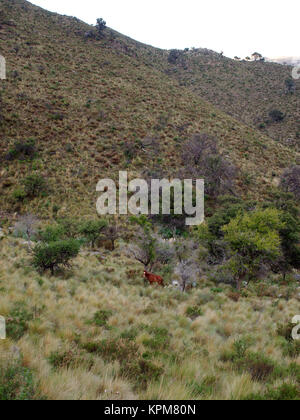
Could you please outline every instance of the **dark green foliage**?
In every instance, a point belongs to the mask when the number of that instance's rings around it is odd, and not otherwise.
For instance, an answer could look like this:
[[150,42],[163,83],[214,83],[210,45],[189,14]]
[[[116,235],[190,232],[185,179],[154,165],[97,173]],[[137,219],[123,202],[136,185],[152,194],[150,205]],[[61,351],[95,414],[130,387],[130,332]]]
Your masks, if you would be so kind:
[[284,114],[279,110],[275,109],[270,111],[269,115],[273,123],[274,122],[280,122],[284,120],[285,118],[285,114]]
[[6,156],[6,160],[11,161],[17,159],[21,160],[32,159],[35,157],[36,153],[35,145],[35,141],[33,140],[29,140],[25,142],[16,142],[13,147],[9,151]]
[[153,350],[161,350],[165,349],[169,346],[170,336],[168,330],[165,328],[155,327],[143,325],[140,327],[151,335],[151,338],[146,338],[148,339],[143,340],[143,344]]
[[192,306],[194,307],[188,307],[186,311],[186,315],[193,320],[203,315],[203,312],[201,308],[197,306]]
[[48,358],[49,363],[53,366],[54,369],[62,369],[66,368],[67,369],[73,366],[74,366],[74,353],[70,350],[71,351],[66,351],[62,353],[56,352],[52,352]]
[[60,225],[55,225],[53,226],[49,226],[44,230],[39,231],[38,235],[40,241],[47,243],[55,242],[63,239],[65,235],[65,231],[63,227]]
[[99,36],[103,36],[103,34],[106,28],[106,23],[103,18],[99,18],[97,19],[96,28]]
[[38,174],[33,174],[28,176],[23,180],[23,182],[24,190],[28,197],[32,198],[40,196],[41,194],[46,192],[46,182],[44,178],[40,175]]
[[280,211],[280,215],[283,225],[279,232],[280,233],[282,250],[283,254],[283,259],[277,260],[277,268],[275,263],[274,268],[280,270],[285,274],[288,272],[291,267],[296,268],[300,268],[300,226],[299,209],[296,204],[291,193],[278,192],[274,196],[271,202],[264,205],[266,207],[276,208]]
[[93,318],[92,323],[97,326],[102,327],[106,327],[108,319],[112,316],[112,311],[105,310],[101,310],[101,311],[96,312]]
[[236,370],[242,373],[246,371],[250,373],[253,381],[258,381],[263,382],[272,376],[277,377],[282,375],[283,370],[277,367],[274,361],[259,353],[253,353],[248,351],[251,343],[246,339],[242,339],[235,342],[233,346],[233,351],[229,352],[225,352],[221,357],[222,362],[231,362]]
[[97,240],[99,240],[102,236],[104,232],[104,230],[107,226],[107,222],[104,220],[99,219],[101,220],[90,220],[82,223],[79,228],[79,233],[83,235],[90,244],[94,247]]
[[38,269],[43,271],[50,270],[52,275],[54,274],[54,270],[60,266],[69,267],[69,262],[78,255],[80,249],[80,245],[79,241],[72,239],[63,241],[53,242],[46,244],[41,244],[37,245],[34,249],[34,254],[33,265]]
[[0,366],[0,401],[27,400],[34,400],[36,392],[32,372],[28,369],[22,366],[21,361],[11,362],[5,367]]

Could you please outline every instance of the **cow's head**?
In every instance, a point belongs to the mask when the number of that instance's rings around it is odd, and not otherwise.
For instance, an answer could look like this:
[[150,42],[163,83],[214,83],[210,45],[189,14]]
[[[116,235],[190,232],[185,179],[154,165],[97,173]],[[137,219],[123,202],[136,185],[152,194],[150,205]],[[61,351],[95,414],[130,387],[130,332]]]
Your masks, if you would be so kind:
[[144,269],[144,277],[146,277],[147,273],[146,269],[145,271]]

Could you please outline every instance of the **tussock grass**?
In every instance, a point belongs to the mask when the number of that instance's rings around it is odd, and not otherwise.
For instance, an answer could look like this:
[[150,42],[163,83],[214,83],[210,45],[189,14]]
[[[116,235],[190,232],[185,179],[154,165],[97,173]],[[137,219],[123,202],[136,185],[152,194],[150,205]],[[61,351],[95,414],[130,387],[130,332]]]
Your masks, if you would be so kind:
[[[96,256],[78,256],[75,262],[76,268],[73,272],[55,277],[40,275],[30,269],[30,256],[19,240],[7,238],[1,242],[1,253],[6,257],[0,261],[0,313],[17,323],[21,312],[15,313],[16,307],[26,310],[26,328],[21,336],[9,333],[8,340],[0,342],[1,355],[11,355],[13,345],[19,349],[21,365],[33,375],[34,390],[32,396],[54,399],[236,399],[269,395],[278,396],[283,385],[293,386],[288,395],[295,396],[295,389],[299,389],[299,353],[286,352],[283,347],[285,331],[280,325],[287,325],[299,309],[299,301],[296,294],[288,301],[270,297],[259,297],[253,294],[234,303],[227,295],[228,286],[222,287],[223,292],[215,293],[206,284],[186,294],[178,294],[169,288],[161,289],[144,285],[142,275],[128,281],[127,272],[128,266],[138,273],[142,273],[142,267],[126,258],[123,265],[118,249],[108,255],[105,261],[100,264]],[[271,362],[272,368],[263,367]],[[252,308],[259,305],[259,311]],[[15,264],[21,259],[23,264]]]

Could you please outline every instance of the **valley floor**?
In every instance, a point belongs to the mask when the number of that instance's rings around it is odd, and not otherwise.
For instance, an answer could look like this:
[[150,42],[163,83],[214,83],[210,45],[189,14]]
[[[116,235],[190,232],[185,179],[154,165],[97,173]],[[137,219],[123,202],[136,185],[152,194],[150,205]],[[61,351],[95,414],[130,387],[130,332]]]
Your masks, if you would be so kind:
[[0,341],[2,378],[6,376],[8,367],[18,375],[17,385],[7,391],[8,384],[0,381],[0,397],[23,398],[67,399],[74,400],[107,399],[236,399],[250,398],[299,399],[300,371],[299,343],[291,341],[285,330],[294,316],[299,313],[299,289],[296,284],[282,286],[271,284],[250,285],[237,302],[232,287],[221,285],[219,289],[206,280],[197,288],[185,294],[168,287],[164,289],[144,285],[139,265],[123,256],[118,249],[112,253],[101,251],[103,255],[80,255],[75,261],[72,271],[53,277],[37,274],[30,265],[30,256],[24,244],[19,239],[5,238],[0,244],[1,250],[0,273],[0,314],[7,319],[8,339]]

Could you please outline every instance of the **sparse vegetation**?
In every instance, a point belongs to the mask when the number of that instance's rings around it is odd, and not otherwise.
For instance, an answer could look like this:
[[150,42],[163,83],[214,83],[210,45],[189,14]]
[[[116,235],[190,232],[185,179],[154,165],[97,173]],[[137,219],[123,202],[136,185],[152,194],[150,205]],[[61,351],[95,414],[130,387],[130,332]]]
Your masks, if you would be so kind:
[[[299,312],[300,246],[299,198],[299,83],[290,79],[290,68],[266,62],[258,52],[243,60],[232,60],[207,49],[159,50],[127,38],[107,27],[104,19],[98,19],[96,27],[72,18],[52,14],[22,0],[2,0],[1,8],[11,26],[1,22],[2,51],[11,67],[0,100],[0,255],[0,315],[6,319],[7,340],[0,340],[0,400],[70,399],[83,400],[187,400],[191,399],[260,400],[300,400],[299,341],[292,339],[292,317]],[[120,168],[126,168],[130,178],[139,177],[147,179],[206,178],[205,224],[191,228],[185,225],[185,215],[157,215],[153,217],[120,215],[97,218],[95,187],[100,178],[117,179]],[[163,279],[163,285],[143,281],[144,268]]]

